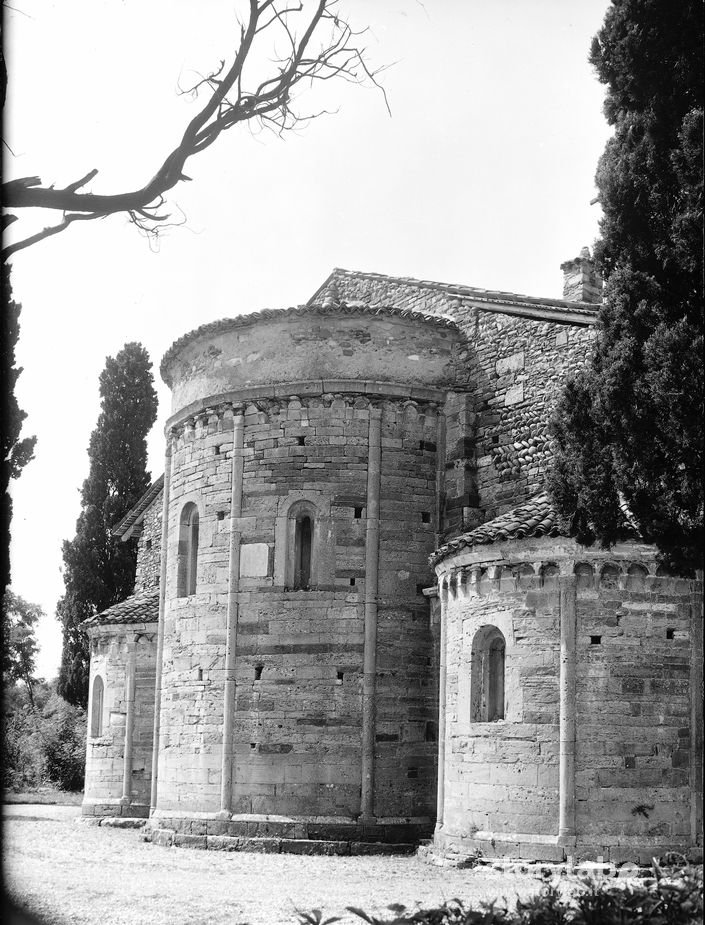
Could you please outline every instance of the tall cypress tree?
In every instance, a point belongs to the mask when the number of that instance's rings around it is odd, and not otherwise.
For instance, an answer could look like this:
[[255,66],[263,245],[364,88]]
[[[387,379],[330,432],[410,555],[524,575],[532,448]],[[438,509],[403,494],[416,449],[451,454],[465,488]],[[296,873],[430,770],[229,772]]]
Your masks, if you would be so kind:
[[0,461],[0,556],[1,596],[10,579],[9,543],[12,502],[9,492],[10,480],[18,477],[25,465],[33,459],[36,437],[20,437],[26,413],[20,409],[15,394],[15,385],[23,369],[16,367],[15,350],[19,335],[19,318],[22,306],[13,300],[10,276],[10,266],[2,264],[2,317],[0,327],[0,399],[2,411],[0,418],[2,457]]
[[129,510],[149,486],[150,479],[146,469],[147,455],[146,438],[157,417],[157,397],[153,385],[152,364],[146,351],[139,343],[129,343],[113,358],[109,357],[100,378],[101,412],[88,447],[90,469],[81,491],[82,510],[78,520],[74,539],[63,544],[65,594],[57,605],[57,615],[63,623],[63,650],[57,690],[69,703],[87,706],[89,658],[86,636],[78,627],[82,621],[127,598],[132,592],[135,574],[136,548],[134,543],[123,543],[110,536],[110,530]]
[[595,258],[606,281],[605,300],[598,319],[596,346],[589,365],[569,381],[555,413],[556,461],[549,482],[554,498],[582,541],[611,544],[624,535],[631,520],[644,539],[657,545],[667,566],[690,571],[701,563],[703,535],[703,290],[702,160],[703,118],[703,3],[699,0],[614,0],[592,45],[590,59],[607,90],[605,115],[615,130],[599,163],[596,178],[603,215]]

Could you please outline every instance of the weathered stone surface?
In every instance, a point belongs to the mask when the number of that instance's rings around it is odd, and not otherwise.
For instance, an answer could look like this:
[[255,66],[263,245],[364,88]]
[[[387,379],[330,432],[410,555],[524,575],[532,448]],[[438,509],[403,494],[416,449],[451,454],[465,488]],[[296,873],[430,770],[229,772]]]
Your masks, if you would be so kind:
[[101,825],[115,828],[136,829],[143,828],[147,822],[146,818],[122,817],[105,817],[100,820]]
[[[627,543],[610,552],[581,549],[552,528],[549,535],[498,534],[476,549],[452,541],[539,496],[550,457],[547,423],[556,394],[591,342],[594,312],[585,307],[336,270],[341,296],[364,307],[310,307],[210,324],[175,344],[162,367],[174,391],[169,436],[167,543],[161,548],[163,490],[157,482],[127,525],[139,538],[136,592],[156,589],[164,555],[164,595],[155,843],[255,851],[394,851],[429,834],[436,810],[438,755],[442,756],[443,819],[435,840],[438,852],[558,861],[566,854],[630,857],[693,843],[701,817],[702,719],[693,697],[702,645],[700,585],[658,573],[651,548]],[[84,812],[92,818],[136,816],[149,810],[157,639],[155,625],[104,625],[98,617],[91,633],[92,679],[103,678],[105,693],[100,733],[89,736]],[[491,656],[478,643],[493,626],[504,640],[503,715],[490,721],[489,692],[480,681]],[[574,587],[575,661],[570,695],[561,679],[561,590],[569,577]],[[569,833],[565,842],[566,771],[560,772],[568,703],[575,723]],[[191,535],[182,522],[190,504],[198,513],[194,587],[183,584]],[[310,522],[310,575],[300,583],[301,511]],[[439,561],[440,595],[430,608],[425,592],[434,582],[427,556],[445,542]],[[589,283],[583,257],[570,265],[572,299]],[[441,626],[445,635],[442,713],[438,709]],[[232,733],[232,745],[223,756],[225,727]],[[372,806],[362,806],[370,779]]]

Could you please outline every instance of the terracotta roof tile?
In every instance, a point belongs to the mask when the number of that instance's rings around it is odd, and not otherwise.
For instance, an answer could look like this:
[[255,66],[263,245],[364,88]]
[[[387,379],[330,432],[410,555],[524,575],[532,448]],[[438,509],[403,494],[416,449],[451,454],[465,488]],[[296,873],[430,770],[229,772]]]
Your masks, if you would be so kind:
[[582,325],[594,325],[600,305],[567,300],[528,296],[516,293],[490,290],[460,284],[444,283],[428,280],[420,280],[410,277],[394,277],[376,273],[362,272],[336,268],[311,298],[308,304],[317,304],[334,285],[337,297],[346,300],[346,288],[355,288],[354,283],[364,282],[372,284],[372,291],[365,294],[363,298],[366,303],[372,305],[378,304],[390,307],[402,305],[409,301],[408,289],[429,290],[441,297],[449,298],[490,311],[507,311],[532,317],[539,314],[549,319],[553,316],[560,321]]
[[111,535],[118,537],[127,539],[131,534],[132,528],[140,521],[144,512],[159,494],[163,487],[164,477],[162,473],[152,484],[143,495],[132,509],[124,516],[122,520],[111,529]]
[[158,621],[159,607],[159,589],[151,591],[140,593],[125,600],[84,621],[80,627],[84,629],[99,625],[114,624],[149,623]]
[[503,514],[442,546],[432,554],[429,560],[433,566],[447,556],[464,548],[514,539],[533,537],[567,535],[566,531],[561,526],[560,518],[547,493],[543,491],[507,513]]

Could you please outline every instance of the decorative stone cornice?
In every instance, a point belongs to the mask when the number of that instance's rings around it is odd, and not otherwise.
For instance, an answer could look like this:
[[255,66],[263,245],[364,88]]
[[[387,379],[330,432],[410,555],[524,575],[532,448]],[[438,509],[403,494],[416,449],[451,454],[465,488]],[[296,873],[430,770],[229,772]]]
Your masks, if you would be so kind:
[[[166,434],[172,433],[177,439],[195,439],[207,433],[213,425],[213,415],[217,414],[218,422],[213,432],[232,429],[227,420],[230,414],[253,409],[271,416],[292,408],[331,407],[336,401],[358,410],[373,406],[381,408],[402,405],[418,414],[437,414],[445,402],[446,390],[423,387],[411,387],[407,384],[352,379],[348,380],[308,380],[253,387],[210,397],[187,406],[167,421]],[[207,413],[211,413],[209,421],[204,424]]]

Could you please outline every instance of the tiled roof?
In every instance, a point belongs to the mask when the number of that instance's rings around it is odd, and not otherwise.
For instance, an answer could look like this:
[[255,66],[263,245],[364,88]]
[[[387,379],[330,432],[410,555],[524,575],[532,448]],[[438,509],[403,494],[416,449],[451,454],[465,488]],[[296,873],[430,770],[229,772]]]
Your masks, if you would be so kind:
[[162,490],[164,478],[163,474],[156,479],[139,500],[135,506],[124,516],[122,520],[111,529],[111,535],[127,540],[132,534],[133,527],[140,521],[145,511]]
[[543,491],[512,510],[452,540],[435,551],[429,559],[433,566],[447,556],[468,547],[515,539],[533,537],[567,535],[566,531],[561,526],[560,518],[547,493]]
[[115,624],[149,623],[158,621],[159,607],[159,589],[140,593],[129,598],[84,621],[80,626],[84,629],[98,625]]
[[[515,293],[489,290],[458,284],[443,283],[406,277],[393,277],[382,274],[351,271],[337,267],[309,300],[309,304],[320,304],[334,293],[336,298],[346,299],[355,283],[368,283],[370,291],[361,299],[369,304],[379,304],[388,307],[400,307],[409,301],[408,290],[429,290],[446,299],[450,298],[484,310],[508,313],[586,326],[595,324],[599,305],[562,299],[539,298]],[[360,298],[359,288],[355,288],[356,297]]]
[[318,301],[311,301],[307,304],[280,309],[267,309],[227,319],[222,319],[204,324],[175,341],[163,356],[160,366],[160,374],[167,385],[172,385],[168,376],[168,365],[182,348],[200,336],[218,334],[263,321],[276,320],[292,316],[320,315],[331,316],[346,314],[351,315],[384,315],[421,321],[457,330],[457,326],[451,318],[393,305],[370,305],[360,301],[339,301],[336,291],[330,290]]

